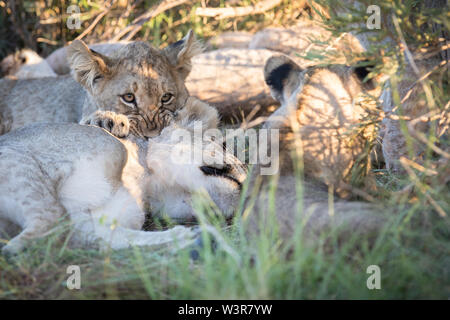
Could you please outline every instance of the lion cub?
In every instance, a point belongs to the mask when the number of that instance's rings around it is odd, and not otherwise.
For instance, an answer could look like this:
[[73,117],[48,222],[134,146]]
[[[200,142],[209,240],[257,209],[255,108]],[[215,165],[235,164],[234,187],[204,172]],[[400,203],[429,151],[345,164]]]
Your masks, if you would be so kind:
[[[17,234],[1,249],[5,253],[16,253],[27,247],[28,241],[44,236],[63,218],[69,219],[74,226],[73,239],[77,245],[90,247],[99,245],[119,249],[131,246],[143,246],[154,247],[174,245],[176,241],[181,248],[188,245],[196,234],[192,229],[180,226],[161,232],[142,232],[145,215],[148,211],[155,215],[162,213],[177,221],[192,220],[196,214],[191,202],[194,194],[207,192],[212,200],[226,217],[230,217],[239,198],[241,185],[246,177],[246,169],[238,159],[224,150],[222,144],[206,140],[201,143],[193,143],[191,139],[181,139],[177,133],[181,128],[184,133],[192,130],[194,122],[201,121],[204,129],[215,128],[218,121],[217,113],[211,112],[207,105],[196,99],[189,98],[180,114],[180,118],[164,129],[158,137],[147,139],[131,136],[127,139],[117,139],[98,127],[73,124],[34,124],[7,134],[0,138],[0,238],[3,231],[10,235],[14,226]],[[178,150],[190,150],[198,152],[203,156],[196,159],[180,159]],[[211,161],[211,153],[215,154],[214,159],[222,159],[224,163]]]
[[[130,133],[142,137],[151,137],[157,135],[170,121],[186,101],[189,95],[185,85],[185,80],[191,70],[191,58],[202,50],[191,30],[183,39],[161,50],[154,48],[146,42],[133,42],[122,47],[108,57],[89,49],[81,40],[74,41],[67,49],[68,60],[74,77],[68,76],[21,80],[6,78],[0,80],[0,134],[37,122],[77,122],[99,126],[119,137],[125,137]],[[128,116],[129,124],[119,121],[115,114]]]
[[358,128],[359,124],[366,113],[364,105],[368,100],[367,92],[376,97],[378,88],[374,83],[366,83],[362,81],[369,72],[366,68],[354,68],[341,65],[333,65],[326,67],[312,67],[304,70],[286,56],[274,56],[267,61],[264,69],[265,79],[274,98],[280,102],[281,106],[268,120],[264,126],[273,129],[280,129],[281,137],[280,149],[284,152],[284,157],[280,158],[281,171],[292,171],[292,162],[288,150],[295,150],[302,153],[305,174],[325,183],[340,195],[344,197],[348,196],[348,185],[351,179],[351,170],[363,153],[367,142],[373,135],[372,128]]

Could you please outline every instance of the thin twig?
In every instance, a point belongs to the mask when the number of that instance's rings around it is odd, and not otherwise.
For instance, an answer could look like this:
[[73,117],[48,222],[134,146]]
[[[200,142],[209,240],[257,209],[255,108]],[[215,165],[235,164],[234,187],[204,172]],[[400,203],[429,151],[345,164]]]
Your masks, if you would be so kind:
[[425,187],[421,183],[419,179],[410,166],[404,157],[400,157],[400,162],[407,172],[410,175],[411,179],[418,188],[422,194],[426,197],[428,201],[435,209],[441,217],[445,218],[447,215],[440,205],[430,196]]
[[407,124],[408,130],[411,134],[413,136],[417,139],[424,143],[428,146],[435,152],[440,155],[448,159],[450,159],[450,154],[447,152],[438,147],[428,139],[427,138],[424,134],[415,130],[415,126],[417,123],[425,120],[426,122],[431,121],[435,115],[437,117],[433,120],[436,120],[440,117],[437,115],[437,111],[432,111],[411,121],[408,125]]
[[280,4],[283,0],[264,0],[253,5],[241,7],[212,8],[207,8],[197,7],[195,14],[201,17],[212,17],[219,20],[230,18],[240,17],[249,15],[260,14],[265,12],[275,7]]
[[59,43],[56,41],[47,39],[42,37],[38,37],[36,40],[36,42],[45,43],[53,46],[57,46]]
[[437,171],[429,168],[425,168],[425,167],[415,162],[404,157],[402,157],[402,161],[403,161],[411,167],[425,174],[425,175],[432,176],[437,175],[438,173]]
[[447,61],[441,61],[441,63],[437,65],[431,70],[425,74],[413,83],[413,84],[401,101],[401,103],[403,103],[408,99],[417,83],[421,82],[431,75],[434,72],[440,68],[444,66],[449,62]]
[[[402,32],[397,18],[394,13],[392,16],[394,26],[400,39],[403,49],[408,60],[408,61],[417,77],[422,78],[420,74],[420,71],[415,62],[412,54],[409,49]],[[432,96],[431,90],[427,83],[423,80],[420,81],[426,96],[430,108],[433,109],[435,105],[435,102]]]
[[450,100],[446,105],[441,113],[439,120],[437,132],[437,137],[439,138],[444,135],[449,128],[450,126],[450,112],[449,114],[450,108]]
[[100,13],[91,24],[89,27],[84,30],[80,35],[75,38],[75,40],[79,40],[81,39],[94,29],[95,27],[100,21],[110,10],[115,0],[111,0],[107,5],[106,3],[104,10],[100,12]]
[[421,52],[415,54],[414,58],[417,60],[422,60],[427,59],[436,55],[443,51],[450,49],[450,44],[445,44],[447,45],[442,45],[440,48],[431,50],[423,49],[421,49]]

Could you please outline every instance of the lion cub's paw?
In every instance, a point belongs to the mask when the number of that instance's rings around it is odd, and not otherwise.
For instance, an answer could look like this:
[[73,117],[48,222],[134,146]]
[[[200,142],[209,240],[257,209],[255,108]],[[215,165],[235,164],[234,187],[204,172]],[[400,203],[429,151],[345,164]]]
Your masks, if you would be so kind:
[[128,136],[130,127],[128,118],[124,115],[115,113],[111,111],[103,111],[99,110],[83,118],[80,122],[80,124],[87,125],[94,125],[102,128],[119,138],[124,138]]

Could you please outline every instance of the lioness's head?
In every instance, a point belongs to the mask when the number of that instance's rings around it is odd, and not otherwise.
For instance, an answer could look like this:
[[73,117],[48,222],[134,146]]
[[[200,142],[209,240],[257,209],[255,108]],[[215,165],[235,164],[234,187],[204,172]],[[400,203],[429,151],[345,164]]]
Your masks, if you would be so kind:
[[157,135],[171,120],[175,112],[183,106],[189,95],[185,85],[185,80],[191,70],[191,58],[202,50],[191,31],[183,39],[161,50],[155,48],[145,42],[135,42],[128,44],[109,56],[102,55],[90,49],[81,41],[74,41],[68,48],[68,60],[75,78],[89,92],[83,111],[108,110],[127,115],[130,121],[130,133],[139,136],[151,137]]

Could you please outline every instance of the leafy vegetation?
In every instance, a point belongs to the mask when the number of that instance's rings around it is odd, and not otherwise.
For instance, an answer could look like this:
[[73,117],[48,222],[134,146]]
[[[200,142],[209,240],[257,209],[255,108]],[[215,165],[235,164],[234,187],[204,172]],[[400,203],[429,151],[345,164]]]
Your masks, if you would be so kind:
[[[0,24],[2,28],[0,34],[0,39],[4,39],[0,44],[0,59],[19,48],[26,47],[30,48],[45,56],[81,35],[85,29],[95,22],[96,18],[105,13],[98,22],[93,30],[82,39],[90,43],[108,41],[119,35],[123,28],[133,23],[134,20],[149,12],[161,1],[157,0],[140,0],[130,1],[116,0],[112,1],[92,0],[67,1],[55,0],[24,0],[14,2],[8,5],[6,1],[0,1]],[[212,18],[199,17],[195,15],[195,9],[202,6],[215,7],[224,7],[226,2],[222,0],[215,0],[201,1],[188,0],[180,1],[180,5],[159,14],[152,19],[146,20],[133,39],[149,41],[156,46],[161,46],[179,40],[191,28],[199,38],[206,39],[225,31],[244,31],[255,32],[267,26],[289,26],[304,13],[303,8],[306,1],[295,1],[285,0],[278,6],[259,15],[253,15],[218,21]],[[80,17],[82,24],[80,29],[70,29],[66,27],[70,14],[66,10],[72,3],[80,8]],[[247,5],[258,2],[249,0],[233,1],[233,5]],[[121,38],[116,40],[126,39],[127,33]]]

